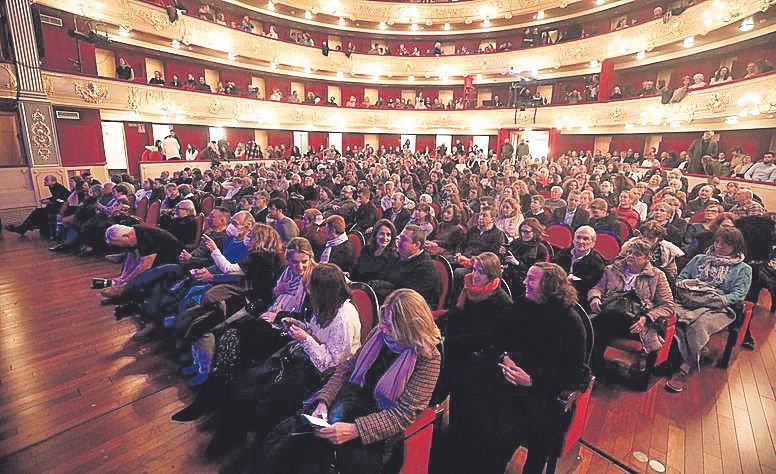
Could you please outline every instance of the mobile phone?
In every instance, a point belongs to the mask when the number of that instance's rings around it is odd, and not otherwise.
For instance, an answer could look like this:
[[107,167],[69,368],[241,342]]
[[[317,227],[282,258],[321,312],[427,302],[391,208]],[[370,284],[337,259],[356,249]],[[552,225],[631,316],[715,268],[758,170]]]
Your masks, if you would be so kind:
[[331,425],[325,420],[321,418],[314,417],[306,414],[300,414],[303,421],[312,426],[322,428],[330,427]]

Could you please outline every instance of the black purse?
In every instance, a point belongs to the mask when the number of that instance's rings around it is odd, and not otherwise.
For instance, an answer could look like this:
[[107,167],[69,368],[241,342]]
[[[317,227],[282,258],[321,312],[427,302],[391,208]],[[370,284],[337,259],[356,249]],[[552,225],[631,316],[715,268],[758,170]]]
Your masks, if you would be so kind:
[[629,320],[634,321],[647,314],[647,309],[645,304],[634,290],[616,290],[606,294],[602,300],[601,309],[600,314],[618,314],[629,319]]

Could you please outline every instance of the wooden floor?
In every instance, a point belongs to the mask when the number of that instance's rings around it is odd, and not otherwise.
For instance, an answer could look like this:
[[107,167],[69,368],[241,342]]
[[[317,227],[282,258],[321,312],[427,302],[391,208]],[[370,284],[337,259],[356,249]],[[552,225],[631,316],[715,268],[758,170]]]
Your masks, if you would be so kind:
[[[136,344],[129,339],[135,328],[131,320],[114,321],[111,307],[100,307],[98,295],[88,288],[92,277],[112,275],[116,267],[102,260],[51,254],[36,236],[21,241],[13,234],[0,241],[0,472],[216,472],[220,466],[206,461],[202,454],[211,434],[203,424],[176,424],[168,416],[191,400],[191,392],[177,373],[169,351],[159,342]],[[758,341],[757,352],[742,352],[727,371],[709,367],[691,378],[690,390],[679,395],[668,394],[658,382],[646,393],[633,392],[614,384],[603,383],[595,390],[585,440],[638,472],[650,472],[647,462],[639,462],[633,453],[639,451],[664,466],[669,473],[776,473],[776,338],[773,320],[759,307],[753,324]],[[619,468],[585,448],[579,463],[572,454],[561,460],[559,472],[623,472]]]

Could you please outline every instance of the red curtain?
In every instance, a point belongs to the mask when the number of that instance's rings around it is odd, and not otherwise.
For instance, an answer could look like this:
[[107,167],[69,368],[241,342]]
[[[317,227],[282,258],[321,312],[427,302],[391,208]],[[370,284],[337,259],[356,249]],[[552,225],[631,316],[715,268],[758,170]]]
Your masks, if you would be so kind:
[[499,143],[500,145],[499,137],[495,135],[490,135],[492,136],[489,136],[488,146],[489,150],[494,150],[497,154],[499,150]]
[[416,145],[415,147],[417,152],[423,151],[427,146],[431,150],[432,154],[435,150],[436,144],[436,135],[416,135]]
[[128,163],[128,173],[139,177],[139,165],[142,153],[145,151],[145,146],[151,144],[151,123],[144,123],[124,122],[124,131]]
[[[76,48],[76,39],[68,35],[68,30],[75,28],[74,15],[41,7],[40,13],[62,19],[63,26],[59,27],[43,23],[41,25],[45,50],[45,54],[42,60],[42,66],[46,69],[71,73],[79,71],[78,65],[72,62],[78,59],[80,49],[81,73],[92,75],[96,75],[96,58],[94,45],[83,41],[78,41],[78,48]],[[78,30],[85,32],[89,30],[88,22],[80,20],[78,24]]]
[[[328,132],[308,132],[308,145],[313,147],[317,151],[320,147],[322,145],[327,148],[328,144]],[[306,150],[300,150],[303,152]],[[343,137],[343,143],[344,139]],[[344,147],[344,142],[343,146]]]
[[401,139],[400,135],[388,134],[380,134],[378,140],[378,147],[387,147],[391,146],[395,148],[401,146]]
[[246,71],[234,69],[227,69],[225,70],[220,70],[219,73],[220,82],[221,80],[225,87],[228,80],[234,81],[239,88],[243,95],[246,91],[246,87],[251,81],[252,74]]
[[631,148],[634,152],[643,153],[643,150],[646,136],[637,134],[627,134],[625,135],[613,135],[610,144],[609,151],[613,153],[615,152],[626,151]]
[[614,63],[612,59],[605,59],[601,64],[601,69],[599,85],[598,101],[603,101],[607,100],[613,89],[617,85],[623,86],[619,82],[618,74],[614,69]]
[[360,106],[364,99],[364,86],[360,85],[343,84],[340,86],[341,90],[342,103],[344,104],[347,103],[351,96],[355,97],[357,102]]
[[293,135],[291,131],[268,130],[267,133],[268,145],[273,147],[277,145],[286,145],[287,148],[291,146],[293,139]]
[[268,98],[276,88],[279,89],[283,96],[284,101],[290,94],[290,79],[272,76],[265,79],[266,93],[266,97]]
[[[495,149],[498,155],[499,159],[501,159],[500,152],[500,146],[504,143],[505,139],[510,138],[511,130],[501,128],[503,129],[499,129],[498,134],[496,138],[497,142],[494,146],[490,144],[491,148]],[[511,144],[514,146],[516,144]]]
[[750,154],[755,161],[759,160],[769,149],[772,137],[776,135],[776,129],[756,129],[754,130],[733,130],[720,132],[719,150],[726,152],[729,159],[731,149],[736,146],[740,146],[745,154]]
[[147,83],[146,76],[145,61],[145,57],[142,53],[124,50],[117,50],[115,59],[117,66],[119,63],[119,58],[124,58],[134,71],[135,78],[133,82],[142,83]]
[[55,108],[59,110],[77,111],[80,115],[80,120],[74,120],[56,119],[61,159],[63,166],[77,166],[98,165],[106,163],[103,144],[100,114],[98,110],[82,109],[69,109]]
[[[229,144],[230,149],[234,150],[239,143],[247,144],[248,141],[255,140],[255,129],[235,128],[228,127],[224,129],[225,133],[224,137]],[[290,144],[290,139],[289,141],[286,145]],[[292,132],[286,132],[290,134]]]
[[191,125],[175,125],[173,128],[181,144],[183,154],[189,144],[193,144],[197,150],[201,152],[205,147],[209,140],[209,130],[207,126]]
[[682,151],[686,151],[694,140],[702,135],[698,133],[669,133],[664,135],[663,133],[658,153],[674,151],[677,155]]
[[342,133],[342,143],[343,149],[347,149],[348,145],[352,149],[356,147],[360,149],[364,147],[364,135],[356,133]]
[[[322,82],[309,82],[305,84],[305,96],[310,92],[312,92],[321,99],[321,103],[324,103],[328,101],[328,91],[327,84]],[[344,98],[344,92],[343,95]]]
[[179,61],[168,57],[164,60],[165,70],[165,80],[169,82],[173,80],[173,76],[177,75],[182,84],[186,82],[188,74],[193,74],[196,81],[200,76],[204,77],[204,71],[205,69],[203,65],[192,62],[188,63]]

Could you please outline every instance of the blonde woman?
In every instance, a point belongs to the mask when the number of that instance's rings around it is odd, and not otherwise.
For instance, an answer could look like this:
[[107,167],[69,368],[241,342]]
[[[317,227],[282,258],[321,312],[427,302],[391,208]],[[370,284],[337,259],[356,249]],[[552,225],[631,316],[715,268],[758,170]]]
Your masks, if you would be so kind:
[[503,231],[506,235],[509,242],[519,237],[519,228],[524,219],[524,217],[516,200],[512,198],[506,198],[501,200],[499,207],[499,214],[495,222],[496,227]]
[[[297,415],[286,419],[267,436],[259,461],[262,471],[268,473],[291,472],[312,472],[329,466],[335,445],[337,466],[348,466],[348,472],[397,472],[403,463],[403,454],[394,448],[402,445],[400,437],[404,431],[428,405],[437,382],[441,359],[437,347],[441,339],[429,307],[421,295],[410,289],[399,289],[390,294],[386,299],[379,316],[379,323],[353,358],[341,365],[323,388],[319,391],[310,407],[312,416],[326,420],[332,425],[314,431],[314,436],[288,436],[306,429]],[[379,372],[370,373],[373,368]]]

